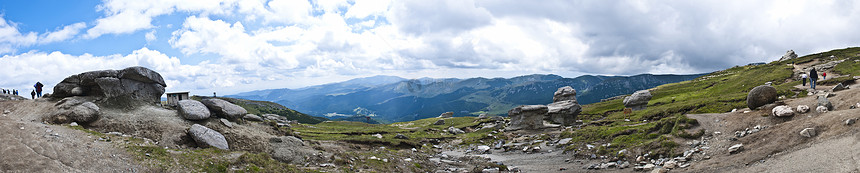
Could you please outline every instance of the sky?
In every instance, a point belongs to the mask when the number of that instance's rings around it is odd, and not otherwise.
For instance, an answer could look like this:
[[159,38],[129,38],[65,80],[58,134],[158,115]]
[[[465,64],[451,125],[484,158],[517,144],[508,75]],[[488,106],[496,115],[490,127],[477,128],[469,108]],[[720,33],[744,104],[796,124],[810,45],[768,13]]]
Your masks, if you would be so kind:
[[166,92],[185,91],[203,95],[216,92],[223,95],[262,89],[303,87],[377,75],[390,75],[408,78],[430,78],[511,77],[533,74],[555,74],[567,77],[586,75],[682,74],[707,73],[749,63],[775,61],[789,49],[803,55],[860,45],[860,3],[853,1],[812,0],[750,1],[625,0],[609,1],[546,0],[542,1],[486,0],[361,0],[144,0],[30,0],[0,2],[0,88],[15,88],[27,94],[37,80],[47,85],[46,92],[67,76],[89,71],[142,66],[160,72],[167,84]]

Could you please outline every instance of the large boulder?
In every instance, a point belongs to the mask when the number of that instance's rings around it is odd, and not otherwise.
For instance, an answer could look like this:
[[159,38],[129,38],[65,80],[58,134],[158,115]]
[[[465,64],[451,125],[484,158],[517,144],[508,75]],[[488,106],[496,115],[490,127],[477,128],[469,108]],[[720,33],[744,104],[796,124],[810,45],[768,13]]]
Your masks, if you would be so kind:
[[123,107],[129,107],[144,104],[156,104],[160,102],[160,97],[164,93],[166,85],[160,74],[147,68],[146,67],[131,67],[121,70],[105,70],[85,72],[67,77],[61,82],[54,86],[54,92],[50,97],[57,98],[63,98],[75,96],[91,96],[103,98],[99,103],[105,105]]
[[652,96],[648,90],[642,90],[634,92],[631,96],[626,97],[623,101],[623,104],[628,108],[632,108],[632,110],[640,110],[645,109]]
[[577,116],[581,111],[581,106],[574,100],[565,100],[556,102],[547,105],[548,110],[547,115],[548,120],[551,122],[568,126],[575,124]]
[[750,109],[756,109],[767,104],[774,103],[777,99],[777,92],[774,87],[765,85],[761,85],[753,88],[748,94],[747,99],[747,104]]
[[451,112],[447,112],[440,114],[441,115],[437,118],[449,118],[453,117],[453,114],[455,113]]
[[779,61],[783,61],[793,59],[798,57],[798,55],[792,50],[788,50],[790,51],[787,51],[785,55],[782,56],[779,60]]
[[553,98],[553,102],[556,102],[568,100],[576,100],[575,95],[576,97],[576,90],[569,86],[565,86],[558,89],[554,94]]
[[819,97],[818,95],[818,106],[822,106],[826,108],[828,109],[826,110],[833,110],[833,106],[831,102],[826,98],[828,97],[824,95],[820,95]]
[[507,130],[530,129],[538,129],[543,128],[543,120],[545,116],[548,111],[548,107],[544,105],[522,105],[515,108],[511,109],[508,113],[511,120],[510,124],[507,128]]
[[229,150],[229,146],[224,136],[220,133],[216,131],[206,127],[198,124],[194,124],[188,131],[189,134],[198,145],[203,146],[210,146],[221,149]]
[[214,98],[208,98],[201,101],[207,108],[216,115],[223,118],[232,119],[237,119],[242,117],[248,113],[245,109],[239,106],[223,100]]
[[306,158],[315,154],[317,152],[304,144],[302,140],[292,136],[281,136],[283,137],[270,138],[269,141],[271,148],[270,153],[273,158],[279,161],[291,164],[302,164],[306,162]]
[[210,112],[204,104],[198,101],[194,100],[182,100],[178,102],[179,107],[178,105],[180,115],[185,119],[192,120],[199,120],[208,119],[210,116]]
[[73,122],[81,123],[86,124],[98,120],[100,116],[100,108],[95,104],[91,102],[74,98],[66,98],[54,104],[57,110],[52,113],[48,119],[51,123],[63,124]]

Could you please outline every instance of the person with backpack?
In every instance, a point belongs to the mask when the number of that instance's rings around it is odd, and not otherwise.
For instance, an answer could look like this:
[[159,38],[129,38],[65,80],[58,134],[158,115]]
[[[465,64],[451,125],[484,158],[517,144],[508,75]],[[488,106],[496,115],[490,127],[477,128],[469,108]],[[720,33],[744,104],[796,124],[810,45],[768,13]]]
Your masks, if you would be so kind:
[[805,83],[806,85],[806,81],[808,77],[809,76],[805,73],[801,75],[802,81],[802,86],[806,86]]
[[812,90],[813,89],[815,89],[817,78],[818,80],[818,75],[815,69],[816,68],[812,68],[809,73],[810,77],[810,82]]
[[35,89],[36,95],[39,99],[40,98],[42,97],[42,88],[44,85],[42,83],[38,82],[34,85]]

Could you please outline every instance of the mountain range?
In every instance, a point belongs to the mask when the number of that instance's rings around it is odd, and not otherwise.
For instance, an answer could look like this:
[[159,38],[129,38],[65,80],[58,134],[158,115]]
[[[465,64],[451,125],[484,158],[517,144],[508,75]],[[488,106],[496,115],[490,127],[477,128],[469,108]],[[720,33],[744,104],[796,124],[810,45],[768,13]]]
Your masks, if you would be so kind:
[[510,109],[519,105],[538,104],[547,104],[552,102],[552,95],[559,87],[570,86],[577,90],[577,99],[580,104],[588,104],[598,102],[602,99],[620,95],[630,94],[638,90],[652,88],[663,84],[680,82],[696,78],[704,74],[682,75],[660,75],[644,74],[632,76],[602,76],[586,75],[574,78],[566,78],[556,75],[535,74],[510,78],[471,78],[467,79],[447,78],[431,78],[407,79],[394,76],[377,76],[353,79],[348,81],[294,89],[270,89],[247,92],[226,96],[243,99],[272,101],[306,114],[334,119],[360,119],[356,116],[364,117],[368,116],[379,122],[393,122],[408,121],[437,116],[445,112],[454,112],[456,116],[477,115],[483,113],[494,115],[505,115]]

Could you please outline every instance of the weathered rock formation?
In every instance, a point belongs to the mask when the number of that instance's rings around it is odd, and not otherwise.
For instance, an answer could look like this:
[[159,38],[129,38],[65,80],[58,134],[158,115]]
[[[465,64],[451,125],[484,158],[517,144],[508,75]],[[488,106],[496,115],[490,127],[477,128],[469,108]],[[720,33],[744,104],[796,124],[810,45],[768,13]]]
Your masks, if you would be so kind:
[[777,92],[774,87],[765,85],[761,85],[754,88],[748,93],[747,100],[747,104],[750,109],[756,109],[767,104],[774,103],[777,99]]
[[509,111],[508,114],[511,120],[510,124],[507,128],[508,130],[529,129],[536,129],[543,128],[543,121],[547,112],[548,112],[548,107],[544,105],[523,105],[515,108]]
[[208,98],[201,101],[211,112],[220,117],[234,120],[242,117],[248,113],[245,109],[239,106],[223,100],[214,98]]
[[243,116],[243,119],[251,121],[263,121],[263,118],[260,117],[256,115],[252,114],[245,114],[247,115]]
[[559,88],[554,94],[553,98],[553,102],[556,102],[568,100],[576,100],[575,95],[576,97],[576,90],[569,86],[564,86],[566,87]]
[[220,133],[216,131],[206,127],[198,124],[194,124],[188,131],[189,135],[193,138],[196,143],[201,146],[210,146],[215,147],[221,149],[228,150],[229,148],[228,144],[224,136]]
[[102,105],[125,107],[129,107],[141,104],[156,104],[160,102],[160,97],[164,93],[166,85],[160,74],[144,67],[135,66],[120,70],[110,70],[92,71],[70,76],[65,79],[54,87],[54,92],[50,97],[57,98],[64,98],[74,96],[91,96],[103,98],[99,103]]
[[72,122],[76,122],[84,124],[88,123],[93,122],[99,119],[100,112],[99,107],[95,104],[91,102],[82,100],[75,98],[66,98],[54,104],[57,110],[52,113],[48,119],[50,122],[58,124],[63,124]]
[[631,108],[634,110],[640,110],[645,109],[652,96],[648,90],[642,90],[634,92],[631,96],[626,97],[623,101],[623,103],[627,108]]
[[785,55],[782,56],[779,60],[779,61],[783,61],[793,59],[798,57],[798,55],[792,50],[788,50],[790,51],[787,51]]
[[554,102],[548,105],[547,120],[554,123],[561,124],[566,126],[573,125],[576,121],[578,115],[581,111],[581,105],[579,105],[576,99],[576,90],[569,86],[564,86],[566,87],[559,88],[554,94],[553,98]]
[[440,114],[441,115],[437,118],[449,118],[453,117],[453,114],[455,113],[451,112],[447,112]]
[[201,120],[206,119],[210,117],[210,112],[205,105],[198,101],[194,100],[182,100],[178,102],[179,105],[178,109],[180,114],[184,119],[193,120]]

